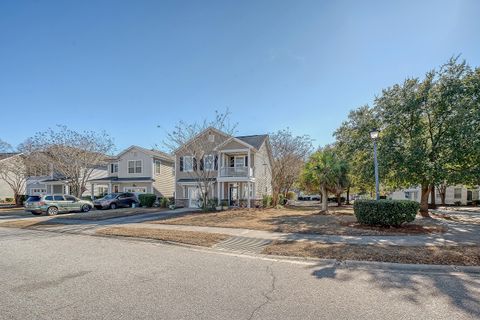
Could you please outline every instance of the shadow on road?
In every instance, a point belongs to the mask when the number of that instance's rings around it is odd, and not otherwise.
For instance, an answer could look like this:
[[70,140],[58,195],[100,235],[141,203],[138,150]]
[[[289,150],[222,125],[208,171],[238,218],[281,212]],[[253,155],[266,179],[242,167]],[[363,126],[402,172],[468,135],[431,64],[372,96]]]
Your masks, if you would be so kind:
[[475,318],[480,318],[480,274],[454,272],[452,266],[452,271],[444,270],[435,270],[435,266],[431,266],[433,270],[408,268],[404,270],[400,266],[393,269],[378,269],[374,267],[357,269],[347,268],[341,264],[336,264],[332,265],[320,265],[315,266],[311,274],[318,279],[329,279],[341,282],[346,282],[353,279],[363,279],[368,285],[372,285],[394,294],[398,293],[400,298],[416,304],[422,304],[426,297],[434,295],[446,298],[452,306],[470,314]]

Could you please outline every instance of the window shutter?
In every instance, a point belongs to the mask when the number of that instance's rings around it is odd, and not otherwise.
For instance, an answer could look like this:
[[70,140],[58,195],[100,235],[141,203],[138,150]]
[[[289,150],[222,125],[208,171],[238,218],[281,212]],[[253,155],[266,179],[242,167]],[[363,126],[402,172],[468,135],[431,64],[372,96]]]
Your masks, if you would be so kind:
[[181,173],[184,169],[184,161],[183,163],[184,158],[182,157],[180,157],[180,171]]
[[234,167],[234,163],[235,159],[234,161],[235,158],[234,157],[230,157],[230,167]]
[[218,170],[218,156],[215,156],[214,165],[214,169],[217,170]]
[[245,156],[245,166],[248,167],[248,156]]
[[200,171],[203,171],[204,169],[204,158],[201,158],[200,161]]
[[193,171],[197,171],[197,160],[194,156],[193,159]]

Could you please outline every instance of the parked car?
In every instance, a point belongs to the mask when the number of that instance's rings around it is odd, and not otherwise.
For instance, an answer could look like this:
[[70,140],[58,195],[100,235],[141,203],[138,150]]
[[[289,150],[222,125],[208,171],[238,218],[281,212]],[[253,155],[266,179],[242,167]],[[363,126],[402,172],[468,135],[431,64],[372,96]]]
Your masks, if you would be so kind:
[[25,211],[30,212],[35,215],[40,215],[45,212],[48,215],[55,215],[61,212],[70,212],[77,211],[86,212],[90,211],[93,207],[93,202],[86,200],[82,200],[70,195],[56,194],[51,195],[31,196],[24,202]]
[[139,205],[138,199],[136,195],[132,193],[111,193],[104,196],[104,197],[94,201],[95,208],[100,209],[115,209],[121,207],[132,207],[135,205]]

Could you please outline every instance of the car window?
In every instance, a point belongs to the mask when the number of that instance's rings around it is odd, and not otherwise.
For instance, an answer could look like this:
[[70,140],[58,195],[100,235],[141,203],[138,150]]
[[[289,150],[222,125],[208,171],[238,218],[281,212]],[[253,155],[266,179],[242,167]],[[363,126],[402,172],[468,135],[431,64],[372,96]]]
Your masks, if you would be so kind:
[[135,195],[131,193],[130,193],[125,194],[129,197],[134,197]]
[[53,197],[54,201],[63,201],[64,199],[64,197],[60,195],[56,195],[54,196]]
[[76,199],[75,197],[68,195],[63,196],[65,197],[65,200],[70,201],[77,201],[77,197]]
[[53,199],[53,196],[47,196],[46,195],[45,200],[50,201],[54,200]]
[[106,200],[114,199],[116,196],[116,194],[107,194],[107,195],[102,198]]
[[41,198],[38,196],[30,196],[27,200],[27,202],[36,202],[40,201]]

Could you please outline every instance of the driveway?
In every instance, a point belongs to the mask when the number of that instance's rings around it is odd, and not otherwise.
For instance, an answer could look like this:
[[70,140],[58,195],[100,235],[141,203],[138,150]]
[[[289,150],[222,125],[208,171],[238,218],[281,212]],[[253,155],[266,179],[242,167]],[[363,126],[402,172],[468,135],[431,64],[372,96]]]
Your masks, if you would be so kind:
[[32,230],[0,228],[0,295],[0,314],[3,319],[243,319],[478,319],[480,315],[480,274],[447,272],[440,269],[396,267],[392,270],[359,266],[355,267],[315,261],[287,261],[221,253],[166,245],[154,242],[56,233]]

